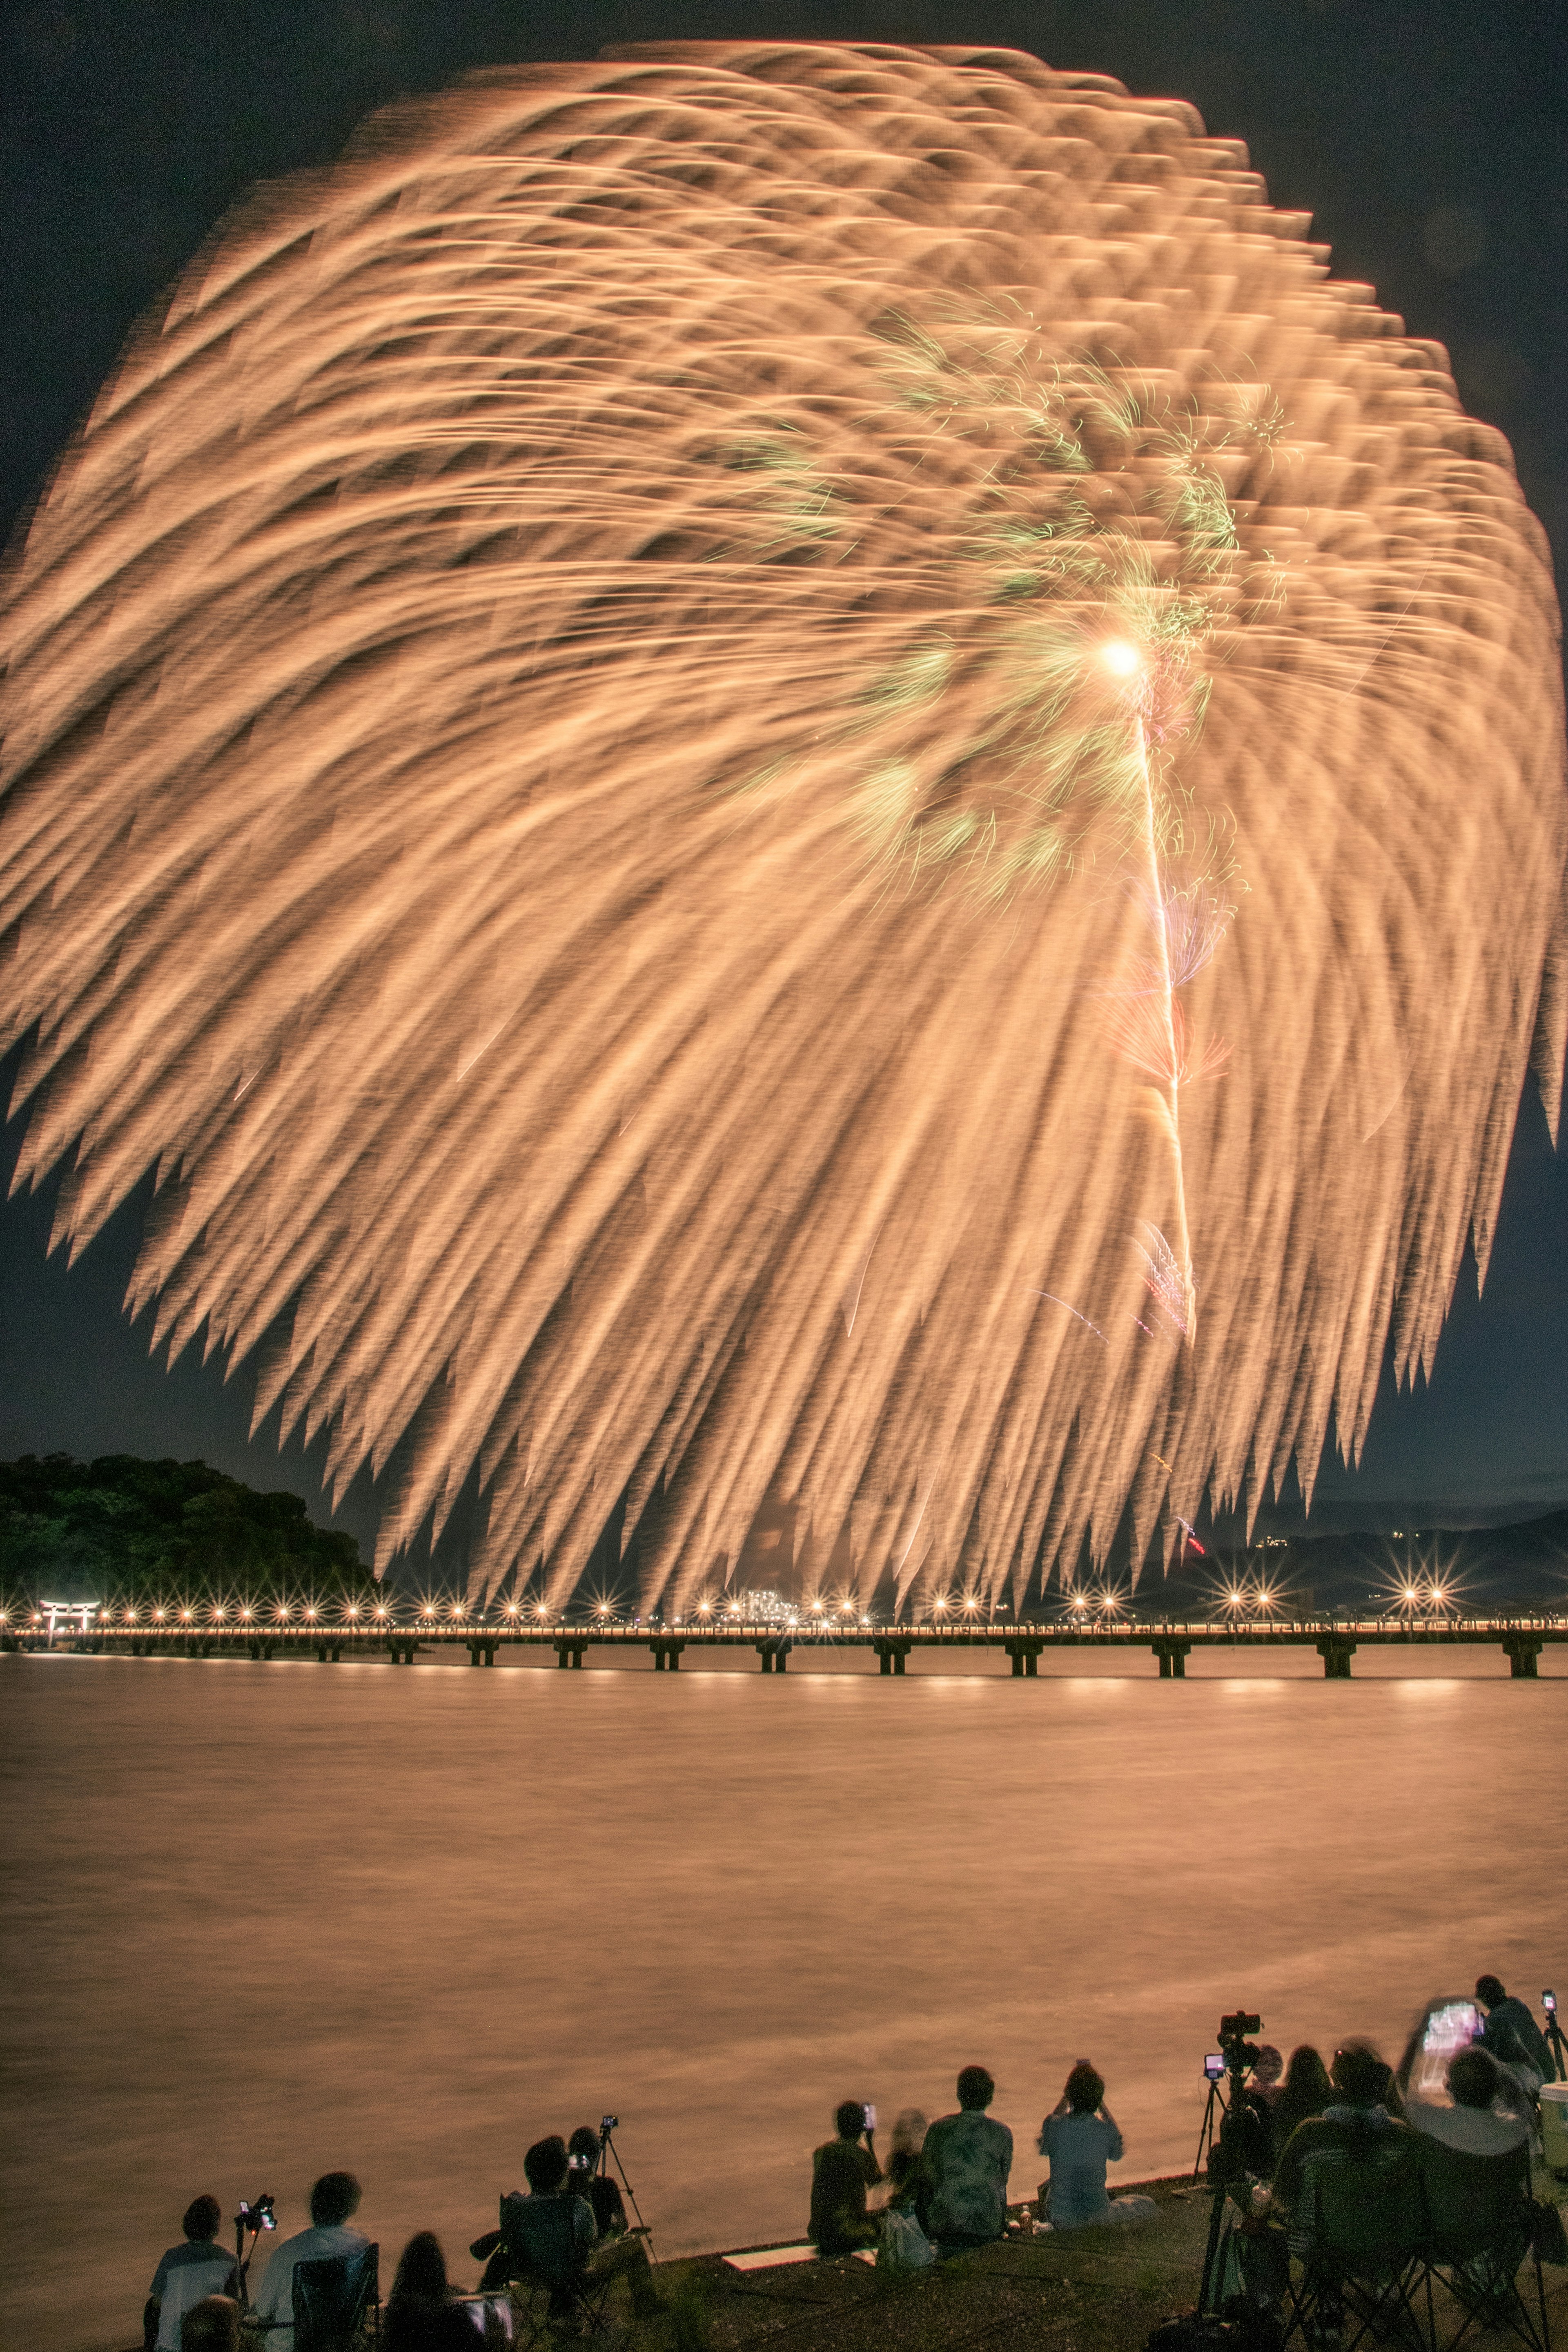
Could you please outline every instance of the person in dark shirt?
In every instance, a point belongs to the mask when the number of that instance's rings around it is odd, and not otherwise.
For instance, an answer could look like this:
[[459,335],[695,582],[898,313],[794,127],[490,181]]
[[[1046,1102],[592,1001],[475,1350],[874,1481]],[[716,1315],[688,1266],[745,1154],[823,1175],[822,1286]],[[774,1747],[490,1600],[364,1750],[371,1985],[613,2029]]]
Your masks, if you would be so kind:
[[1293,2132],[1279,2160],[1271,2190],[1271,2203],[1291,2218],[1294,2251],[1304,2253],[1307,2232],[1300,2209],[1310,2166],[1356,2162],[1378,2167],[1397,2164],[1416,2144],[1407,2122],[1390,2116],[1384,2100],[1389,2071],[1378,2053],[1364,2043],[1351,2043],[1336,2052],[1330,2074],[1336,2097],[1319,2117],[1305,2119]]
[[1333,2092],[1327,2069],[1317,2048],[1303,2043],[1292,2051],[1283,2083],[1272,2104],[1271,2123],[1273,2148],[1276,2164],[1298,2126],[1312,2117],[1319,2116],[1333,2101]]
[[866,2191],[883,2179],[864,2108],[860,2102],[845,2101],[834,2112],[836,2137],[814,2149],[809,2236],[823,2257],[838,2256],[875,2242],[878,2224],[867,2212]]
[[1499,2063],[1516,2071],[1522,2067],[1537,2077],[1533,2084],[1521,2078],[1521,2086],[1531,2091],[1555,2078],[1551,2051],[1529,2008],[1516,1997],[1508,1995],[1500,1979],[1489,1973],[1477,1979],[1474,2000],[1489,2013],[1480,2037],[1481,2044]]
[[382,2335],[384,2352],[478,2352],[475,2330],[465,2309],[454,2301],[443,2250],[435,2233],[422,2231],[410,2240],[401,2258],[383,2315]]
[[575,2128],[568,2144],[570,2187],[577,2195],[586,2197],[592,2209],[600,2242],[625,2236],[629,2225],[620,2185],[612,2177],[598,2168],[601,2147],[601,2137],[592,2126]]

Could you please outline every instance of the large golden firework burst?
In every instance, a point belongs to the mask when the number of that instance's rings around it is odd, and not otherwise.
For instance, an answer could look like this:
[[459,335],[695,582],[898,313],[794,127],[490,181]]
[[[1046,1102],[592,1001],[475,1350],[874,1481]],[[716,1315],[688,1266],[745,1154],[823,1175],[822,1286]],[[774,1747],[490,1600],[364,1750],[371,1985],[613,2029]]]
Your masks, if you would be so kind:
[[1469,1231],[1484,1265],[1525,1067],[1557,1110],[1565,835],[1557,616],[1543,546],[1499,436],[1461,413],[1441,349],[1406,337],[1188,109],[1009,52],[737,43],[639,47],[591,64],[497,72],[371,124],[342,167],[269,191],[221,233],[122,362],[38,511],[8,583],[1,917],[9,948],[6,1035],[35,1030],[24,1177],[68,1161],[59,1232],[79,1244],[152,1166],[162,1183],[133,1294],[162,1340],[267,1353],[257,1412],[330,1432],[334,1475],[397,1462],[382,1559],[443,1516],[476,1465],[489,1505],[476,1588],[536,1570],[559,1602],[622,1495],[648,1606],[731,1569],[767,1496],[795,1505],[808,1580],[833,1561],[905,1594],[924,1568],[1011,1591],[1131,1517],[1134,1554],[1296,1461],[1310,1490],[1330,1418],[1359,1446],[1391,1325],[1402,1372],[1429,1362]]

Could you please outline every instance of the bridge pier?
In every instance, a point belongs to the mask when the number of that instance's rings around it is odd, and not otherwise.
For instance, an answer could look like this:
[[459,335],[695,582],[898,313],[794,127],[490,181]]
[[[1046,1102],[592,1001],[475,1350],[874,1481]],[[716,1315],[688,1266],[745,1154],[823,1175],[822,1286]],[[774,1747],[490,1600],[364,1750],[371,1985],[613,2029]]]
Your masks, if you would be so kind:
[[586,1643],[558,1641],[555,1644],[558,1659],[558,1669],[581,1669]]
[[1314,1646],[1323,1661],[1324,1678],[1329,1679],[1352,1679],[1351,1661],[1358,1644],[1342,1634],[1319,1637]]
[[468,1644],[470,1653],[471,1665],[493,1667],[497,1645],[495,1640],[471,1640]]
[[340,1663],[341,1645],[340,1642],[321,1640],[314,1643],[315,1655],[319,1662]]
[[873,1645],[879,1663],[880,1675],[902,1676],[905,1674],[907,1655],[914,1644],[908,1641],[878,1640]]
[[247,1642],[248,1654],[253,1661],[270,1661],[276,1646],[273,1640],[263,1637],[250,1637]]
[[1160,1678],[1186,1678],[1186,1660],[1193,1645],[1189,1641],[1162,1636],[1155,1639],[1150,1645],[1157,1661]]
[[1040,1656],[1044,1643],[1009,1641],[1003,1645],[1011,1662],[1011,1674],[1014,1678],[1038,1675]]
[[685,1645],[683,1641],[656,1639],[650,1642],[649,1646],[653,1655],[653,1671],[679,1671],[681,1653]]
[[780,1637],[757,1643],[762,1674],[783,1674],[786,1670],[790,1643],[788,1637]]
[[1538,1679],[1538,1659],[1544,1644],[1540,1635],[1511,1632],[1503,1637],[1501,1645],[1510,1661],[1511,1679]]
[[395,1666],[402,1664],[412,1665],[414,1662],[415,1653],[419,1645],[415,1639],[394,1636],[388,1636],[387,1645],[392,1664]]

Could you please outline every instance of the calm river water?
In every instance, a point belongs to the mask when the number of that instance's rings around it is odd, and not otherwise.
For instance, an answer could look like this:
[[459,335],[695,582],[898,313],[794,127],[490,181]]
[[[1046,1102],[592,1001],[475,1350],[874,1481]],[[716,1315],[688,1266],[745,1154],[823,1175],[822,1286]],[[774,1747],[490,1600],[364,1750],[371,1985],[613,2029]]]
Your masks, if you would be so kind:
[[0,2346],[101,2352],[137,2344],[147,2280],[191,2195],[276,2193],[283,2229],[301,2227],[311,2178],[340,2165],[359,2171],[385,2280],[415,2227],[437,2229],[459,2274],[531,2138],[616,2111],[630,2179],[664,2251],[778,2239],[803,2226],[810,2151],[841,2096],[946,2112],[959,2064],[988,2064],[1028,2189],[1042,2171],[1031,2140],[1075,2056],[1094,2057],[1128,2142],[1124,2179],[1190,2165],[1204,2101],[1200,2063],[1222,2011],[1253,2006],[1281,2046],[1369,2032],[1393,2055],[1420,2002],[1491,1969],[1529,1996],[1568,1973],[1568,1921],[1559,1858],[1568,1678],[1511,1685],[1489,1653],[1438,1675],[1422,1654],[1386,1654],[1351,1685],[1326,1685],[1310,1654],[1268,1678],[1231,1679],[1210,1660],[1185,1685],[1097,1672],[1016,1682],[991,1675],[650,1673],[1,1657],[6,2081]]

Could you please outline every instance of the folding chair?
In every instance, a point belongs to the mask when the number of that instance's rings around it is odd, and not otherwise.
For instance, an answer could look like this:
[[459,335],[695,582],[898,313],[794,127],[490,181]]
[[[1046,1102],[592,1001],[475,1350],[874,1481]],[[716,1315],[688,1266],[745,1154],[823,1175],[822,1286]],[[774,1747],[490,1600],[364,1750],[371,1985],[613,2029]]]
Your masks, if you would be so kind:
[[488,2281],[503,2268],[519,2320],[519,2341],[531,2347],[553,2328],[566,2327],[585,2336],[597,2336],[606,2326],[605,2305],[614,2277],[591,2274],[585,2267],[585,2251],[575,2236],[572,2197],[523,2198],[507,2194],[500,2200],[501,2247],[486,2276]]
[[1367,2336],[1424,2352],[1433,2344],[1428,2288],[1425,2323],[1416,2298],[1427,2283],[1427,2225],[1418,2149],[1401,2135],[1360,2155],[1330,2148],[1308,2157],[1291,2237],[1301,2260],[1301,2280],[1289,2290],[1284,2347],[1299,2333],[1308,2352],[1326,2340],[1343,2341],[1343,2352],[1354,2352]]
[[295,2352],[355,2352],[366,2341],[380,2338],[379,2246],[373,2243],[355,2252],[297,2263],[292,2276],[292,2307]]
[[[1437,2352],[1455,2352],[1474,2328],[1505,2327],[1531,2352],[1550,2352],[1549,2325],[1541,2261],[1532,2242],[1534,2229],[1528,2147],[1492,2158],[1466,2154],[1429,2138],[1423,2140],[1422,2165],[1429,2226],[1427,2258],[1429,2274],[1438,2280],[1460,2308],[1460,2323]],[[1528,2258],[1534,2278],[1533,2311],[1518,2276]]]

